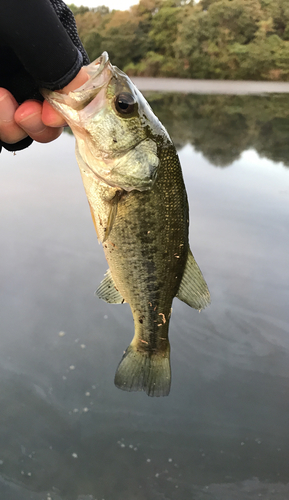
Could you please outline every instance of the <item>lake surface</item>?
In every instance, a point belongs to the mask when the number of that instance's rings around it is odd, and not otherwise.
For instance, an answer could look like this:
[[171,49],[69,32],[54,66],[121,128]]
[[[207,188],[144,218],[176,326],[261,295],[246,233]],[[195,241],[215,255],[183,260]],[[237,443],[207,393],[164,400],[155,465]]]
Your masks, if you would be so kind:
[[94,293],[107,268],[102,248],[98,243],[74,154],[74,138],[67,134],[49,145],[35,144],[14,156],[5,151],[1,154],[0,223],[1,258],[0,265],[0,322],[0,498],[4,500],[275,500],[289,499],[289,168],[289,104],[287,96],[245,96],[149,95],[153,107],[170,132],[178,147],[190,205],[190,245],[211,291],[212,306],[199,313],[175,298],[170,328],[172,376],[171,392],[167,398],[150,398],[144,393],[128,393],[118,390],[113,383],[116,368],[133,335],[133,321],[129,306],[109,305],[97,299]]

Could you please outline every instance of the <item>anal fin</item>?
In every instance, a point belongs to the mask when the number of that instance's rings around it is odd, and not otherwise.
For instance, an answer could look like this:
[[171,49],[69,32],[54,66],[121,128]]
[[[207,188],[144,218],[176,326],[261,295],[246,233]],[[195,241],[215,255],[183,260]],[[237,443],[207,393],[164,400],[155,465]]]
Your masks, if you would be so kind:
[[180,286],[178,291],[176,297],[190,306],[196,309],[200,310],[204,308],[210,304],[210,293],[208,287],[200,269],[194,258],[192,253],[189,248],[188,256],[184,272]]
[[114,282],[110,269],[108,269],[106,273],[104,278],[95,292],[95,295],[99,298],[107,302],[107,303],[118,304],[124,303],[125,301],[124,299],[118,290]]

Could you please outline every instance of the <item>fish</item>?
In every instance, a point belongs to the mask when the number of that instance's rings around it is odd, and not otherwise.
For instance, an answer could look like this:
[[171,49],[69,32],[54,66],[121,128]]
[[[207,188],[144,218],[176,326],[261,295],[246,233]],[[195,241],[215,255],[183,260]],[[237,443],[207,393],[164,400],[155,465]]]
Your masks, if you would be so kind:
[[189,246],[189,210],[187,196],[180,163],[176,149],[167,131],[155,115],[144,97],[125,73],[111,64],[108,54],[104,52],[101,56],[85,68],[90,78],[82,87],[68,94],[43,90],[43,95],[54,108],[63,115],[74,134],[76,141],[76,155],[98,240],[102,244],[109,268],[95,293],[101,299],[111,304],[128,303],[132,312],[135,331],[131,343],[125,351],[116,371],[114,382],[117,388],[127,391],[144,391],[151,397],[168,396],[171,384],[170,347],[168,335],[173,299],[176,297],[198,311],[210,304],[210,292],[201,271],[194,258]]

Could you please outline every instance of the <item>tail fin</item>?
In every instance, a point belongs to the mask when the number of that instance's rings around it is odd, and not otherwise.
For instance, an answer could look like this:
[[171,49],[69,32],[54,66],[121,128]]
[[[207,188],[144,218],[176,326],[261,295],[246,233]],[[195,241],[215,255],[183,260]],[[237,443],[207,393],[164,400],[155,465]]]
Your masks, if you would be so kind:
[[170,391],[171,378],[170,361],[170,346],[168,341],[168,346],[166,351],[155,352],[151,352],[147,350],[138,350],[131,344],[125,352],[116,372],[114,383],[120,389],[128,391],[144,391],[150,396],[167,396]]

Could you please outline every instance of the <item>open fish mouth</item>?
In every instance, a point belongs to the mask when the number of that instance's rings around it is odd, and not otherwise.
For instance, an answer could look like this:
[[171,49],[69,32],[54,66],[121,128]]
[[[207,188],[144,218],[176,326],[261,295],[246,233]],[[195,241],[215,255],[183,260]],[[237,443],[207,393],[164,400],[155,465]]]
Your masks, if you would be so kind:
[[108,52],[104,52],[101,56],[92,63],[86,67],[86,71],[90,78],[84,85],[69,94],[69,96],[71,99],[71,107],[77,111],[84,109],[96,96],[100,92],[102,88],[107,86],[109,82],[112,77],[112,66],[109,60]]
[[67,119],[64,106],[78,112],[87,107],[100,92],[105,87],[108,85],[113,75],[113,68],[110,62],[109,57],[107,52],[103,52],[101,56],[84,68],[89,76],[89,80],[82,85],[82,86],[68,94],[63,93],[62,91],[56,92],[45,89],[41,89],[42,96],[55,107],[58,108],[58,104],[60,105],[59,110]]
[[86,70],[89,75],[93,78],[101,74],[105,67],[110,63],[108,54],[105,50],[99,58],[98,58],[87,66],[86,65]]

